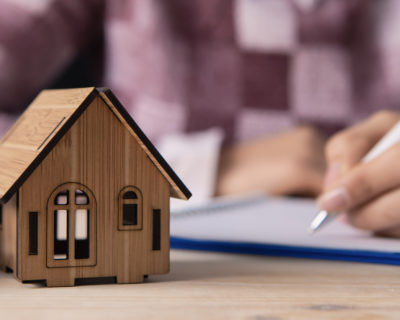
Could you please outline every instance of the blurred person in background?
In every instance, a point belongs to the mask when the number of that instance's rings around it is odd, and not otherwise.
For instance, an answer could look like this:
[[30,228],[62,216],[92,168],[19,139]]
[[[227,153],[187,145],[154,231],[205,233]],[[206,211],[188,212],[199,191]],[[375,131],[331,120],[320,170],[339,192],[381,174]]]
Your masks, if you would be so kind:
[[[347,212],[350,222],[359,227],[395,235],[400,216],[389,213],[400,200],[388,194],[400,184],[400,174],[392,175],[387,166],[395,163],[393,154],[371,174],[357,164],[364,154],[399,118],[398,113],[382,112],[359,125],[336,134],[326,145],[327,162],[324,155],[325,137],[359,121],[382,109],[398,109],[400,101],[400,36],[400,1],[390,0],[89,0],[0,0],[0,129],[3,134],[15,118],[40,90],[47,87],[69,87],[103,85],[110,87],[153,142],[168,134],[201,132],[216,127],[222,130],[224,142],[220,155],[214,194],[223,195],[263,190],[271,194],[316,196],[322,192],[342,188],[347,192],[339,210]],[[370,187],[378,174],[388,178],[375,187]],[[368,196],[356,198],[361,183]]]

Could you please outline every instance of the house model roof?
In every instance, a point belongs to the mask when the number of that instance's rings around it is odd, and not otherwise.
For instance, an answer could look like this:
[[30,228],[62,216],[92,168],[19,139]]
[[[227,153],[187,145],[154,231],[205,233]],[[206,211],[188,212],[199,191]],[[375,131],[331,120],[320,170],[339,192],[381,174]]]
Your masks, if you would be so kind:
[[171,187],[171,196],[185,200],[191,198],[191,193],[167,163],[109,89],[105,88],[83,88],[79,89],[57,90],[45,90],[41,92],[7,133],[0,142],[0,203],[7,202],[63,136],[96,97],[100,97],[126,127],[129,132],[133,135],[145,152],[169,183]]

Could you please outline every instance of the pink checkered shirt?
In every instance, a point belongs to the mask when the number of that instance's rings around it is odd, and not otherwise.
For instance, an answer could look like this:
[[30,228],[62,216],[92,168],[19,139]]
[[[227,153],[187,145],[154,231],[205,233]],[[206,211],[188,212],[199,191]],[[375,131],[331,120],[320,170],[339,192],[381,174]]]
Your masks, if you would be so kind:
[[[153,140],[165,133],[196,131],[216,126],[223,128],[230,140],[244,140],[277,132],[299,123],[308,123],[331,132],[360,119],[382,108],[395,109],[399,107],[400,85],[400,1],[351,0],[40,0],[0,0],[0,110],[19,112],[22,106],[41,89],[47,86],[93,38],[104,32],[105,42],[104,68],[102,84],[111,87],[138,123]],[[4,113],[0,120],[0,130],[4,133],[12,117]]]

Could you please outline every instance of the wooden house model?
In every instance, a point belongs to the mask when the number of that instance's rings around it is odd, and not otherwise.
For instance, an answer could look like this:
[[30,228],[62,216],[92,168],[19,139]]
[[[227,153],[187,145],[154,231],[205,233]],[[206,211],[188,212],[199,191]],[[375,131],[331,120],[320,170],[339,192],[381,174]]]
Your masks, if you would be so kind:
[[189,191],[128,114],[109,89],[84,88],[63,90],[45,90],[37,97],[0,142],[0,265],[3,270],[10,271],[22,282],[44,282],[49,286],[71,286],[82,280],[99,279],[111,279],[118,283],[129,283],[142,282],[146,275],[167,273],[169,269],[169,198],[174,197],[187,200],[191,195]]

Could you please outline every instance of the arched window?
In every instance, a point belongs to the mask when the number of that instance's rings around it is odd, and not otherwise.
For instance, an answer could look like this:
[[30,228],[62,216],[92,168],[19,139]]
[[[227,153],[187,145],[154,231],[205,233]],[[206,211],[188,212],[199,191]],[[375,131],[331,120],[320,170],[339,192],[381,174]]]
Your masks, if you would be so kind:
[[129,186],[122,189],[119,196],[119,230],[142,230],[142,195],[139,189],[133,186]]
[[95,265],[96,257],[96,202],[92,193],[87,187],[77,183],[68,183],[60,186],[51,194],[48,203],[48,210],[47,214],[48,220],[47,227],[48,237],[47,235],[48,255],[47,253],[48,266],[71,266],[78,265],[82,266]]

